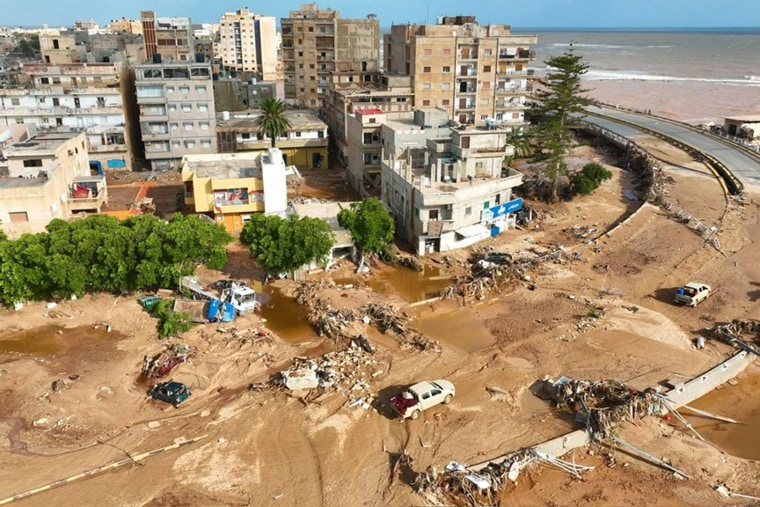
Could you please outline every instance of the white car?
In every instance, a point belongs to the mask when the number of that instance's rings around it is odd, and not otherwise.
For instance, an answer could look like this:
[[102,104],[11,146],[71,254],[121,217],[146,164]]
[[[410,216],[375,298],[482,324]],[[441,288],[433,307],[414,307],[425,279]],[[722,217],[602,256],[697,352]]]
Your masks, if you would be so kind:
[[418,419],[422,411],[426,410],[438,404],[447,404],[451,402],[455,395],[455,388],[453,384],[446,380],[436,380],[434,381],[426,381],[420,382],[411,386],[401,394],[391,399],[391,404],[395,411],[404,419]]

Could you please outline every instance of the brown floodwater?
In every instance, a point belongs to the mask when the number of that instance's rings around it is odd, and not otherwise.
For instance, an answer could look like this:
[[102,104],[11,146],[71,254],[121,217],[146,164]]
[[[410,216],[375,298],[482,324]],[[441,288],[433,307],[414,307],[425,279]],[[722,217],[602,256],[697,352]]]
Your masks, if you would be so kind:
[[374,291],[383,294],[397,294],[410,303],[421,301],[439,296],[441,291],[451,283],[451,278],[447,275],[443,274],[440,269],[433,267],[428,267],[419,272],[403,267],[399,267],[386,270],[373,277],[369,284]]
[[689,404],[694,407],[720,416],[738,420],[743,424],[727,423],[693,414],[684,408],[679,411],[707,441],[711,442],[727,453],[738,457],[760,461],[760,396],[760,369],[751,366],[747,374],[738,376],[736,385],[726,384]]
[[284,340],[293,343],[299,343],[318,337],[307,318],[308,312],[306,307],[298,304],[294,298],[286,296],[278,289],[268,288],[265,292],[259,293],[259,300],[262,305],[260,312],[261,316],[266,319],[265,326]]
[[103,327],[94,328],[89,327],[66,328],[55,326],[45,326],[39,328],[16,331],[0,337],[0,353],[8,353],[53,356],[69,352],[74,348],[87,347],[103,343],[105,337],[116,338],[116,333],[108,334]]

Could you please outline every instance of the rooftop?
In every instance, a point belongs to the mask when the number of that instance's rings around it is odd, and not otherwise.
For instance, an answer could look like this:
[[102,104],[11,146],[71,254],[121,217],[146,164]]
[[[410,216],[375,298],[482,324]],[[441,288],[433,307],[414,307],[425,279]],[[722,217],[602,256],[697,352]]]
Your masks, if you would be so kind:
[[52,131],[50,132],[38,133],[36,136],[28,140],[11,144],[3,149],[5,155],[8,157],[14,156],[19,157],[42,153],[52,153],[64,143],[80,135],[79,131]]
[[[221,113],[217,114],[217,130],[230,131],[241,131],[258,132],[259,128],[255,124],[255,120],[262,112],[258,110],[250,110],[252,111],[230,113],[230,120],[223,120]],[[319,118],[315,113],[307,110],[289,110],[284,113],[285,117],[289,120],[292,126],[290,130],[296,131],[319,130],[323,130],[327,128],[326,123]]]
[[226,153],[224,154],[186,155],[183,159],[183,171],[193,172],[197,177],[204,178],[216,178],[220,179],[241,178],[261,178],[261,172],[259,159],[260,153]]

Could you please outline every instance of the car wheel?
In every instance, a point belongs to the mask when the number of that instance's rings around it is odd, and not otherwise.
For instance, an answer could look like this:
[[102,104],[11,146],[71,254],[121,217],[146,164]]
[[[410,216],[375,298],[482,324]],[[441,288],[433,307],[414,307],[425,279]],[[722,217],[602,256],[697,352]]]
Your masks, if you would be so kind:
[[448,404],[452,401],[453,397],[450,393],[449,395],[446,396],[443,401],[443,404]]
[[420,411],[418,410],[414,410],[416,411],[413,411],[409,419],[416,420],[420,417]]

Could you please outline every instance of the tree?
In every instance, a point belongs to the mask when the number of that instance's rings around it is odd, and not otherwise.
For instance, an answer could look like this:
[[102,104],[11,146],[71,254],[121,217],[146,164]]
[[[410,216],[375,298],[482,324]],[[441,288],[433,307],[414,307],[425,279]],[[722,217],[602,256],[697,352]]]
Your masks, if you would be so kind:
[[534,138],[536,143],[536,160],[545,161],[545,172],[551,183],[550,200],[556,200],[560,177],[567,174],[567,166],[564,159],[573,143],[572,128],[579,123],[582,113],[591,101],[583,95],[587,90],[581,87],[581,78],[588,70],[588,65],[584,64],[581,56],[574,54],[572,44],[569,50],[561,55],[550,58],[544,62],[550,71],[541,82],[544,87],[537,92],[537,101],[532,105],[531,118],[536,123],[533,129]]
[[581,171],[573,175],[571,179],[571,186],[574,194],[586,195],[590,195],[603,181],[611,179],[612,173],[600,164],[596,163],[589,163],[584,166]]
[[331,226],[323,220],[308,217],[298,218],[294,214],[285,219],[275,215],[256,214],[246,223],[240,236],[241,243],[249,247],[252,256],[257,259],[260,265],[270,273],[281,273],[293,271],[313,261],[322,262],[328,257],[335,240]]
[[344,209],[339,212],[338,217],[339,224],[351,232],[354,244],[362,254],[367,253],[375,253],[385,256],[389,253],[389,247],[394,238],[395,226],[394,220],[380,201],[374,198],[366,198],[358,203],[352,203],[349,209]]
[[284,114],[284,103],[277,99],[264,99],[261,103],[262,114],[257,117],[254,122],[259,129],[271,139],[271,146],[276,147],[276,138],[285,134],[292,125],[288,119]]

